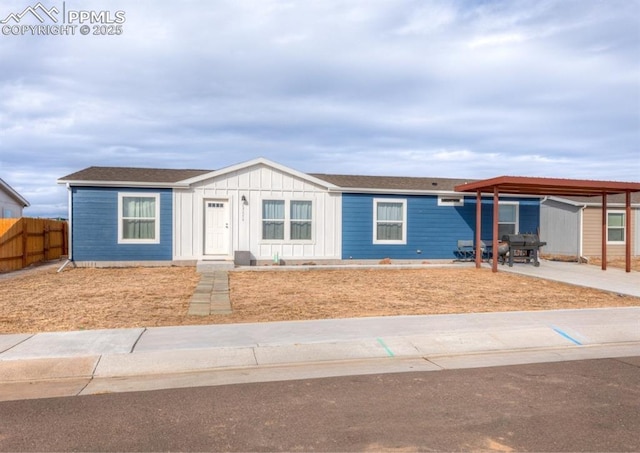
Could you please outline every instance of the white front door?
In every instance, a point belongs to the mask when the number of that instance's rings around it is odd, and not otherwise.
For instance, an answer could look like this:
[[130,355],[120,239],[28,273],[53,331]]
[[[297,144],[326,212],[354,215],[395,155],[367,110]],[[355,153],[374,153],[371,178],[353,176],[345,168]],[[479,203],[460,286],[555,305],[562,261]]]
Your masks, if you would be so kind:
[[204,255],[229,255],[230,226],[229,215],[229,202],[226,200],[205,200],[205,234]]

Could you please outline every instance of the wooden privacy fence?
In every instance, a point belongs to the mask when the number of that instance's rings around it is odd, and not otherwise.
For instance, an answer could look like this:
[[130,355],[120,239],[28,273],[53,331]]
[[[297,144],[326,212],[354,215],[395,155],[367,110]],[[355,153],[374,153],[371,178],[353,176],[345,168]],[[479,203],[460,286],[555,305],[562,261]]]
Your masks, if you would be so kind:
[[68,254],[68,229],[67,222],[47,219],[21,218],[19,219],[0,219],[0,272],[7,272],[21,269],[35,263],[56,259]]

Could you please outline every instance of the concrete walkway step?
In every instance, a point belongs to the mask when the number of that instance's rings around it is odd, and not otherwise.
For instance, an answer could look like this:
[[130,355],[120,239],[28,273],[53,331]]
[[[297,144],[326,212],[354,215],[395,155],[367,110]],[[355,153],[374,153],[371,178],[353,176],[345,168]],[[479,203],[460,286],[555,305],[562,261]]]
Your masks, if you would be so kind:
[[208,273],[218,271],[225,271],[229,270],[234,269],[235,265],[232,261],[197,261],[196,268],[197,272],[204,273]]
[[223,270],[217,270],[213,271],[200,272],[200,280],[193,294],[188,311],[188,315],[203,316],[208,316],[212,314],[228,314],[232,313],[229,290],[228,272]]

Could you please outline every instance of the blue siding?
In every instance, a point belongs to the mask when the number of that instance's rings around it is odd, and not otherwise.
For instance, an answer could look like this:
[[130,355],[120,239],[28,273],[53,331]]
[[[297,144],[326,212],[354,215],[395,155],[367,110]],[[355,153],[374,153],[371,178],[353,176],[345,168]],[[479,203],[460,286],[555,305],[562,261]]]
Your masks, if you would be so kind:
[[[476,202],[475,197],[467,197],[463,207],[437,206],[437,196],[350,194],[343,194],[343,236],[342,259],[381,259],[386,257],[398,259],[454,259],[458,239],[475,239],[475,220]],[[395,245],[385,244],[373,244],[373,198],[407,199],[407,243]],[[501,198],[501,201],[519,201],[519,228],[521,232],[535,232],[539,225],[539,200],[533,199]],[[486,241],[492,240],[492,220],[493,216],[492,199],[482,199],[482,238]]]
[[[72,187],[72,249],[73,259],[77,261],[131,261],[172,260],[172,189],[103,188],[95,187]],[[160,194],[160,244],[118,244],[118,192],[133,192],[153,194]]]

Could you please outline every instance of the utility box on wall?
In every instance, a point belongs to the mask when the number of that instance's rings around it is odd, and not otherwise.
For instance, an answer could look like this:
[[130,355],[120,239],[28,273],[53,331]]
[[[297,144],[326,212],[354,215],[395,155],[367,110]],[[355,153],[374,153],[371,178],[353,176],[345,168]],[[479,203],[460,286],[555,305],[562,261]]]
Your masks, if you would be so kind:
[[234,254],[234,264],[238,266],[250,266],[251,262],[251,253],[248,251],[235,251]]

